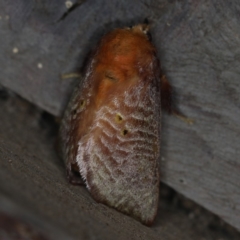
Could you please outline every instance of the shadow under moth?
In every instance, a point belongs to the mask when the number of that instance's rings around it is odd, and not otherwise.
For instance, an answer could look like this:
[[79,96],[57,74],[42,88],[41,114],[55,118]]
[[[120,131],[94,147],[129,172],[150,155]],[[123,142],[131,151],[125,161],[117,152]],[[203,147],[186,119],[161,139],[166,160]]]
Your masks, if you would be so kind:
[[64,115],[60,129],[60,140],[62,153],[67,169],[68,180],[74,184],[85,184],[93,198],[98,202],[105,204],[131,216],[146,225],[151,225],[157,213],[159,196],[159,188],[160,178],[159,174],[160,152],[161,117],[161,91],[163,96],[170,92],[170,86],[165,78],[160,79],[160,65],[156,55],[156,50],[148,37],[148,26],[143,24],[130,28],[116,29],[105,35],[101,40],[87,66],[84,78],[75,89]]

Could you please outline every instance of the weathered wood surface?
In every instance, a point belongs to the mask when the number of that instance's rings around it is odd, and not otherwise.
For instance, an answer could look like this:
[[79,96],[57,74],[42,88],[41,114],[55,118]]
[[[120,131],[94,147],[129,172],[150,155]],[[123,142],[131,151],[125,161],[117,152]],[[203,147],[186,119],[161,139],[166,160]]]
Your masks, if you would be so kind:
[[196,120],[192,127],[172,117],[165,116],[163,120],[162,153],[162,171],[163,181],[182,193],[218,215],[227,222],[240,229],[240,152],[239,144],[240,132],[240,68],[240,2],[236,0],[228,1],[223,0],[155,1],[91,1],[73,2],[79,4],[68,11],[64,1],[6,1],[0,0],[0,58],[1,72],[0,83],[10,88],[39,106],[57,116],[61,114],[72,88],[74,80],[60,80],[60,74],[74,72],[80,69],[86,56],[103,34],[114,27],[141,22],[147,17],[152,23],[152,36],[158,50],[163,69],[175,89],[178,105],[185,114]]
[[[236,231],[228,231],[225,224],[225,233],[222,229],[222,225],[214,227],[222,231],[212,231],[209,227],[217,221],[210,214],[206,214],[197,206],[189,208],[189,213],[184,208],[176,207],[176,200],[162,196],[158,215],[155,224],[151,227],[147,227],[131,218],[93,200],[85,187],[75,186],[68,183],[65,177],[65,170],[54,149],[54,139],[51,126],[48,122],[42,120],[41,113],[22,100],[11,98],[3,102],[0,97],[0,105],[1,113],[5,113],[0,119],[0,239],[24,239],[22,238],[6,238],[6,222],[1,222],[2,213],[12,217],[17,220],[19,227],[14,226],[16,231],[26,235],[26,230],[30,231],[36,235],[43,234],[45,239],[64,240],[82,239],[87,240],[97,239],[102,240],[124,240],[128,239],[135,240],[177,240],[181,239],[188,240],[214,240],[218,239],[231,240],[240,240],[240,234]],[[13,235],[14,225],[10,224],[12,231],[7,232]],[[187,201],[188,205],[195,205]]]

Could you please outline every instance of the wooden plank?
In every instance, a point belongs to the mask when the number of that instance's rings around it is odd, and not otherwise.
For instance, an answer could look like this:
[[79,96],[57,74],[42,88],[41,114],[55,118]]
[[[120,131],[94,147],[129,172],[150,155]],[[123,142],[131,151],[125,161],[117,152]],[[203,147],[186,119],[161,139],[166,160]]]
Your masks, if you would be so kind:
[[240,48],[240,16],[239,11],[240,5],[239,1],[210,0],[174,1],[110,1],[88,1],[80,2],[71,10],[67,9],[64,1],[38,1],[26,3],[26,1],[4,1],[0,0],[0,35],[0,56],[1,72],[0,83],[12,89],[22,96],[56,116],[60,115],[65,105],[73,86],[75,80],[64,81],[60,79],[60,74],[78,71],[81,67],[87,54],[99,40],[103,33],[115,27],[140,22],[147,18],[153,23],[152,34],[164,71],[175,88],[176,96],[176,101],[183,112],[196,121],[191,127],[172,117],[164,116],[163,123],[162,150],[163,150],[162,167],[163,181],[182,193],[218,215],[227,222],[240,229],[240,153],[239,145],[240,129],[239,123],[240,107],[239,58]]
[[0,81],[3,85],[8,87],[15,91],[25,98],[55,115],[59,116],[65,105],[73,86],[73,81],[65,81],[60,78],[61,74],[79,70],[81,68],[86,56],[99,40],[104,33],[117,26],[125,26],[136,22],[141,22],[147,17],[148,7],[143,4],[136,4],[138,1],[88,1],[72,1],[73,5],[72,9],[67,9],[65,0],[45,1],[31,1],[27,4],[25,0],[21,0],[16,4],[14,0],[8,1],[7,4],[1,0],[0,5],[1,26],[0,33],[4,37],[0,39],[0,61],[2,68],[2,77]]
[[[161,43],[161,48],[164,49],[162,61],[169,77],[176,88],[183,112],[195,119],[195,124],[189,127],[173,118],[166,118],[162,126],[167,128],[163,136],[163,155],[166,160],[163,164],[164,180],[178,191],[189,197],[221,217],[240,230],[240,150],[239,146],[240,132],[239,118],[240,114],[240,84],[239,80],[240,72],[239,66],[240,62],[239,56],[240,44],[239,11],[235,11],[240,5],[236,1],[230,6],[226,1],[218,1],[214,2],[206,1],[193,4],[186,12],[182,11],[181,20],[177,26],[171,25],[171,21],[176,17],[180,18],[179,14],[166,20],[170,23],[170,28],[175,27],[175,31],[169,32],[163,29],[155,33],[160,37],[164,32],[167,36]],[[181,41],[176,40],[181,36]]]
[[[0,99],[0,109],[4,114],[0,119],[0,239],[6,239],[6,234],[25,234],[29,234],[36,239],[62,239],[66,240],[81,239],[90,239],[143,240],[147,239],[156,240],[162,239],[167,240],[174,240],[179,239],[190,240],[194,239],[199,240],[211,240],[215,239],[236,240],[240,238],[240,233],[226,225],[218,224],[217,219],[190,201],[185,200],[181,201],[173,192],[165,187],[162,192],[159,210],[156,221],[152,227],[147,227],[131,218],[93,200],[85,187],[71,185],[66,181],[64,168],[62,163],[57,157],[53,147],[54,137],[51,124],[41,117],[41,113],[21,99],[11,98],[4,102]],[[11,217],[10,222],[1,221],[3,215]],[[178,207],[182,203],[188,204],[188,208]],[[215,226],[215,232],[210,229],[211,225]]]

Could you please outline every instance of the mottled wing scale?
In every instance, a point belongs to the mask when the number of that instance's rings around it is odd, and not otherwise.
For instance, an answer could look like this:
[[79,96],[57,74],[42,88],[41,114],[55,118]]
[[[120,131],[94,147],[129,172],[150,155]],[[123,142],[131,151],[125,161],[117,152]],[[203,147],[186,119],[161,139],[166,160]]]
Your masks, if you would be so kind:
[[149,222],[149,216],[155,216],[158,203],[159,175],[158,163],[159,155],[159,124],[156,120],[160,120],[153,111],[154,107],[154,100],[150,98],[146,99],[146,91],[150,92],[149,89],[139,89],[139,95],[134,96],[136,89],[132,89],[126,91],[121,102],[116,99],[110,106],[104,106],[97,111],[95,119],[89,135],[88,142],[80,142],[79,144],[77,161],[79,165],[81,173],[86,182],[88,188],[97,201],[101,202],[114,207],[125,213],[135,216],[147,223]]
[[[62,144],[63,154],[69,172],[74,171],[79,171],[81,176],[94,199],[98,202],[103,203],[131,216],[148,225],[152,224],[157,212],[159,193],[160,132],[160,93],[159,68],[154,49],[140,26],[136,26],[141,30],[117,30],[112,34],[107,35],[100,45],[90,63],[84,80],[76,90],[66,111],[60,131],[60,137]],[[137,51],[131,47],[136,45],[135,40],[148,46],[137,46]],[[101,50],[107,52],[102,57]]]

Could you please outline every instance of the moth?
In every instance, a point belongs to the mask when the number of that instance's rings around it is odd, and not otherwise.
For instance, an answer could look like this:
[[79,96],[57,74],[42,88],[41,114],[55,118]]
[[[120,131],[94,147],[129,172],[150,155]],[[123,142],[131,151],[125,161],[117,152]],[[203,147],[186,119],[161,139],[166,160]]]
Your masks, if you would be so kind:
[[121,212],[131,216],[146,225],[152,225],[158,210],[160,173],[159,169],[160,155],[161,113],[161,98],[160,65],[156,55],[156,50],[148,36],[148,25],[141,24],[130,28],[116,29],[105,35],[101,40],[87,66],[84,78],[75,90],[64,115],[60,129],[60,140],[63,158],[66,164],[68,180],[75,185],[84,183],[92,196],[97,202],[105,204],[116,209]]

